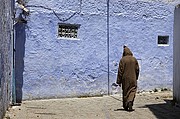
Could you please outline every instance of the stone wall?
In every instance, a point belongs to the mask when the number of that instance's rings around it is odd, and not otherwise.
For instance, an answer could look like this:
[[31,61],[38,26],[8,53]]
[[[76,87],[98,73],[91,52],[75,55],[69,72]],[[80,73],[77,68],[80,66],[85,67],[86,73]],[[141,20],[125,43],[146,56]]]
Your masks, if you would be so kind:
[[[42,1],[38,0],[28,0],[26,7],[30,10],[30,14],[27,19],[26,30],[25,48],[24,61],[23,84],[22,88],[23,94],[23,99],[49,98],[66,97],[83,96],[102,95],[111,92],[111,85],[116,79],[119,59],[122,57],[122,47],[125,43],[130,48],[139,62],[141,70],[138,85],[138,90],[151,90],[155,88],[168,88],[172,89],[173,81],[173,21],[175,4],[177,4],[178,0],[171,1],[167,0],[114,0],[109,2],[109,17],[107,11],[108,6],[107,1],[101,0],[46,0]],[[77,39],[58,38],[58,23],[75,24],[79,24],[80,26]],[[158,45],[158,36],[169,36],[169,41],[167,45],[163,46]]]
[[12,34],[13,36],[12,27],[12,12],[11,10],[12,6],[11,6],[12,4],[10,0],[0,0],[1,5],[0,10],[0,47],[0,118],[2,118],[5,112],[9,106],[9,105],[11,98],[11,88],[12,70],[12,56],[13,58],[12,51]]

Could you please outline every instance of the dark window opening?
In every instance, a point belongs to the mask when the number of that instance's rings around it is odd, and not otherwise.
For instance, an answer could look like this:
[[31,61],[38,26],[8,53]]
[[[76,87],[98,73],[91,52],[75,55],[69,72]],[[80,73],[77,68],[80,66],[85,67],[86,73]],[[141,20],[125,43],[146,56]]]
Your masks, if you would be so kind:
[[67,38],[78,38],[78,33],[79,25],[71,24],[59,24],[58,32],[58,36],[60,37]]
[[169,36],[158,36],[158,45],[168,45],[169,43]]

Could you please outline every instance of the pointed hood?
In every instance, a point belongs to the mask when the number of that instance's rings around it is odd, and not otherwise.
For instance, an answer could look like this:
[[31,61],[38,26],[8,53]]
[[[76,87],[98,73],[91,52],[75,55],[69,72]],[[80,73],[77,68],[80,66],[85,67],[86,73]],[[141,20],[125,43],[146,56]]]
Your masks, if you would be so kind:
[[124,46],[123,56],[129,56],[127,55],[132,56],[133,56],[133,54],[130,49],[126,46]]

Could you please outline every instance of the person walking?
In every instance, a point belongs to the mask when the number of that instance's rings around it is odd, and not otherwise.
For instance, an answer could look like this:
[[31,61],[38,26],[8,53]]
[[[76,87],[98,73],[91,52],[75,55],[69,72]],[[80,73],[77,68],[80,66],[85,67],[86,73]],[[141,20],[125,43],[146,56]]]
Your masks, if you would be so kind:
[[124,49],[122,58],[120,60],[118,70],[117,79],[116,83],[121,87],[121,83],[122,84],[123,100],[123,108],[127,111],[134,111],[133,106],[133,104],[135,97],[137,89],[137,82],[139,74],[139,65],[137,60],[133,55],[133,54],[130,49],[126,46],[124,46]]

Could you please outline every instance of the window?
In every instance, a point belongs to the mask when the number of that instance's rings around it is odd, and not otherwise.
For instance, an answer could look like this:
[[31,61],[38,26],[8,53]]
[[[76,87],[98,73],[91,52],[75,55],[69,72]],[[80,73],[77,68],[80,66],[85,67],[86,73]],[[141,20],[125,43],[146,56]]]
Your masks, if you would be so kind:
[[169,36],[158,36],[158,45],[166,46],[169,45]]
[[78,38],[78,30],[80,25],[70,24],[59,24],[58,31],[58,37],[67,38]]

